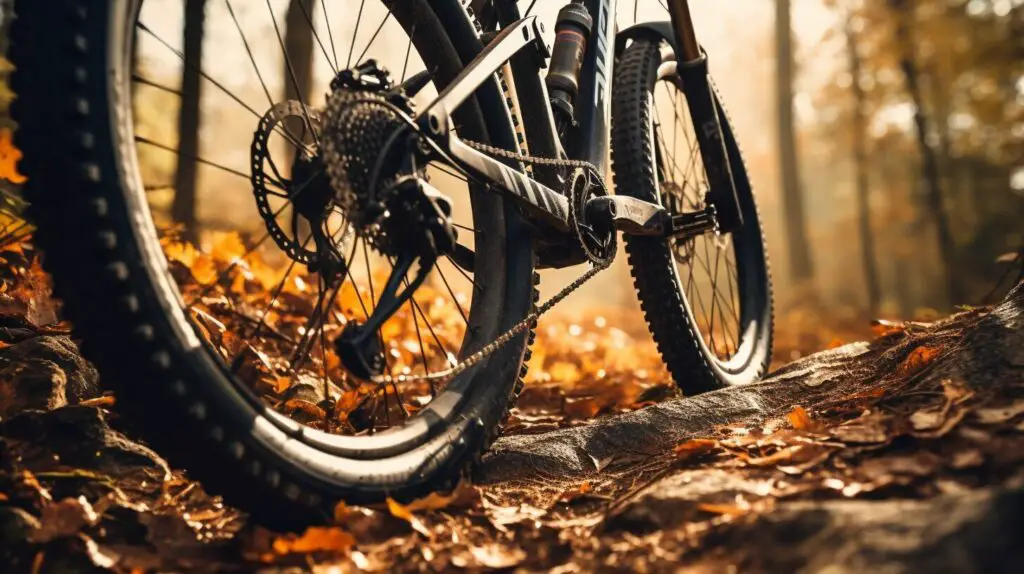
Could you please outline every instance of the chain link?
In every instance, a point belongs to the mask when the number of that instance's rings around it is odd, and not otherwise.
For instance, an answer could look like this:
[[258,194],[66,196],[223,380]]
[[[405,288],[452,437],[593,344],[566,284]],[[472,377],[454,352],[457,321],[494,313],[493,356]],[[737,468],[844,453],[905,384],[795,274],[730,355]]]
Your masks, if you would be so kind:
[[[528,329],[544,314],[567,297],[600,272],[610,267],[614,257],[614,252],[608,258],[591,262],[592,267],[560,291],[544,302],[526,317],[500,335],[493,341],[456,364],[447,369],[421,375],[378,375],[371,378],[372,383],[381,387],[399,383],[418,382],[445,383],[479,363]],[[477,150],[491,155],[515,160],[525,164],[541,165],[589,170],[598,180],[599,185],[604,189],[604,181],[596,167],[587,161],[538,157],[519,153],[477,142],[463,140],[465,144]],[[577,199],[570,189],[568,196],[570,213],[575,213]]]

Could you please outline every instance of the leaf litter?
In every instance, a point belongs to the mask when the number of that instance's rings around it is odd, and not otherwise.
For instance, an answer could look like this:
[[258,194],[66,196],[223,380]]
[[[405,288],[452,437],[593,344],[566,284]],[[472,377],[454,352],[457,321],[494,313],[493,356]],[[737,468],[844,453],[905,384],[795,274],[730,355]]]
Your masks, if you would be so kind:
[[[333,523],[296,534],[273,533],[247,523],[244,517],[177,471],[168,476],[134,467],[115,477],[54,461],[38,443],[0,436],[0,512],[17,513],[25,531],[17,562],[42,570],[58,556],[77,553],[96,567],[141,571],[179,568],[216,571],[247,561],[254,568],[303,568],[378,571],[460,568],[541,570],[550,564],[609,566],[642,552],[645,560],[675,560],[696,548],[703,536],[739,519],[769,512],[781,501],[812,498],[923,497],[977,487],[1020,466],[1024,448],[1024,397],[993,393],[979,395],[962,381],[944,379],[935,386],[865,392],[831,405],[798,405],[775,420],[727,426],[714,435],[683,440],[669,454],[668,471],[633,483],[625,497],[609,496],[607,488],[626,459],[593,459],[598,480],[585,480],[560,493],[552,507],[539,507],[513,500],[499,488],[462,483],[454,493],[435,493],[416,501],[390,500],[380,507],[336,506]],[[251,343],[230,335],[236,328],[262,320],[255,309],[281,277],[269,264],[248,256],[240,238],[219,234],[206,251],[180,242],[166,244],[178,273],[189,273],[186,296],[203,292],[194,317],[208,339],[225,353],[246,351],[245,365],[261,382],[257,390],[291,414],[325,426],[354,424],[369,391],[347,379],[338,364],[320,357],[296,378],[280,376],[279,352],[295,336],[314,284],[307,276],[285,284],[285,296],[266,315],[267,333]],[[603,309],[542,320],[523,399],[509,421],[509,433],[529,433],[576,425],[677,396],[655,349],[634,318],[620,310]],[[22,318],[36,334],[68,333],[31,245],[2,253],[11,268],[3,271],[4,314]],[[695,492],[682,519],[690,542],[680,550],[663,546],[669,531],[622,531],[619,522],[665,479],[683,479]],[[936,362],[945,350],[941,345],[916,346],[894,369],[892,377],[911,378]],[[408,331],[414,325],[406,315],[391,325],[400,341],[393,349],[398,369],[423,360]],[[424,311],[449,328],[442,336],[456,338],[460,321],[437,297],[423,299]],[[338,387],[333,405],[305,392],[325,367]],[[881,338],[907,338],[924,325],[882,324]],[[358,287],[340,295],[339,318],[358,307]],[[80,407],[116,412],[116,398],[108,395]],[[987,478],[969,472],[984,467]],[[232,265],[238,270],[216,280]],[[447,357],[427,357],[442,364]]]

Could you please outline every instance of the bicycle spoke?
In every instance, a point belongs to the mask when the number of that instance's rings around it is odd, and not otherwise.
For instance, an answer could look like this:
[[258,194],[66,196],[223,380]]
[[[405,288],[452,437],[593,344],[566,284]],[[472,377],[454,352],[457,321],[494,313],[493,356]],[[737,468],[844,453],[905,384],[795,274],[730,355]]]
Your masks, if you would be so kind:
[[[168,42],[162,38],[149,28],[143,22],[137,22],[137,26],[181,59],[184,65],[195,70],[206,80],[240,106],[246,110],[258,120],[262,119],[263,115],[247,104],[240,98],[218,81],[201,69],[201,67],[192,65],[185,61],[183,53],[175,48]],[[283,137],[290,138],[290,134],[279,132]],[[292,143],[299,145],[293,138]]]
[[302,0],[299,0],[297,3],[309,27],[314,38],[321,49],[329,66],[331,67],[333,72],[337,74],[338,70],[335,64],[331,60],[330,56],[327,51],[317,32],[313,22],[311,14],[307,10]]
[[417,13],[417,19],[412,25],[410,33],[401,75],[400,84],[405,81],[412,48],[417,26],[419,22],[419,16]]
[[352,56],[354,52],[356,41],[357,40],[363,12],[365,5],[365,0],[361,0],[359,10],[357,15],[355,28],[353,34],[346,65],[346,68],[351,68],[352,62]]
[[[240,359],[244,356],[245,348],[257,337],[266,324],[267,318],[271,310],[276,303],[289,279],[296,265],[296,261],[293,259],[287,268],[283,277],[271,293],[271,297],[266,307],[261,314],[253,333],[244,339],[242,347],[237,356],[232,361],[231,370],[234,374],[241,365]],[[309,241],[308,238],[302,248],[305,248]]]
[[236,175],[249,181],[250,175],[235,169],[219,164],[196,155],[183,152],[178,149],[172,147],[152,140],[143,136],[136,135],[134,139],[139,143],[144,144],[185,157],[196,161],[200,163],[217,169],[229,174]]
[[326,6],[326,0],[321,0],[321,5],[324,16],[325,25],[327,29],[332,54],[334,58],[334,64],[333,69],[338,72],[339,68],[339,62],[333,34]]
[[144,77],[137,73],[132,74],[132,80],[138,83],[152,87],[156,89],[182,97],[186,95],[183,91],[167,86],[153,80]]
[[357,63],[362,61],[367,52],[373,44],[376,39],[384,26],[393,14],[389,5],[388,11],[384,18],[378,26],[367,45],[363,50],[357,60]]
[[439,266],[435,265],[435,268],[442,280],[454,303],[467,326],[468,326],[468,319],[466,314],[462,307],[443,272]]
[[452,260],[450,256],[446,254],[445,257],[454,268],[468,281],[473,285],[475,291],[481,289],[476,283],[469,275],[468,273]]
[[266,4],[285,62],[288,74],[296,94],[302,104],[302,110],[306,125],[313,137],[315,143],[318,148],[320,147],[319,136],[313,128],[313,124],[305,104],[307,100],[299,85],[298,80],[282,35],[271,5],[270,0],[266,0]]
[[274,106],[274,100],[260,71],[253,53],[245,34],[231,4],[230,0],[225,0],[226,7],[234,23],[235,27],[238,32],[250,61],[270,106]]

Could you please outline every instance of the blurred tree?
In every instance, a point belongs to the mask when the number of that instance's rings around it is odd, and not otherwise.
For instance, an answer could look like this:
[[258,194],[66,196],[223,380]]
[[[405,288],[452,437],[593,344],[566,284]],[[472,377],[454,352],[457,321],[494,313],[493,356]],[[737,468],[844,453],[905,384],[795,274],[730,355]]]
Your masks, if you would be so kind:
[[[952,302],[978,302],[1004,269],[992,262],[998,255],[1017,248],[1024,239],[1024,189],[1015,191],[1011,183],[1015,170],[1024,163],[1024,3],[1012,1],[961,0],[825,0],[854,19],[861,73],[853,77],[846,38],[842,49],[845,65],[837,67],[832,80],[814,96],[821,123],[816,131],[821,144],[831,148],[833,157],[857,157],[857,125],[867,126],[863,134],[869,180],[875,183],[873,210],[876,254],[888,260],[897,257],[921,266],[922,281],[915,287],[880,278],[885,294],[898,287],[918,305],[945,306]],[[849,95],[860,86],[863,100],[859,107]],[[892,267],[883,265],[886,275]]]
[[790,0],[776,0],[776,47],[777,69],[776,87],[780,169],[791,278],[797,283],[809,282],[814,277],[810,253],[810,244],[807,237],[805,209],[802,194],[795,139],[793,104],[794,58],[793,54],[790,6]]
[[183,40],[184,46],[181,91],[181,104],[178,120],[179,146],[174,183],[175,193],[171,211],[173,220],[184,226],[185,237],[195,241],[197,237],[197,207],[196,194],[197,160],[199,149],[200,107],[202,83],[200,74],[203,51],[203,43],[206,0],[186,0],[185,5]]
[[964,297],[959,287],[955,267],[954,243],[945,209],[937,154],[929,139],[930,127],[920,84],[920,71],[914,37],[915,15],[914,3],[907,0],[889,0],[896,23],[895,31],[901,69],[913,109],[914,124],[921,165],[922,176],[931,217],[937,236],[940,255],[946,282],[947,297],[951,303],[964,303]]
[[867,290],[869,313],[877,317],[881,301],[881,297],[870,210],[868,172],[868,161],[866,143],[867,120],[865,110],[867,102],[862,77],[862,60],[859,52],[857,27],[861,23],[855,20],[855,15],[847,11],[845,16],[843,25],[847,44],[852,91],[854,97],[852,130],[853,138],[855,181],[858,210],[858,218],[864,278]]
[[[312,72],[313,58],[313,0],[290,0],[286,16],[284,67],[283,75],[285,88],[284,99],[300,101],[308,105],[313,88],[313,76]],[[299,217],[297,211],[292,209],[292,228],[297,238],[305,237],[309,232],[308,224],[304,218]],[[296,118],[286,126],[289,132],[295,134],[305,134],[306,130],[302,120]],[[298,151],[289,146],[291,153]]]

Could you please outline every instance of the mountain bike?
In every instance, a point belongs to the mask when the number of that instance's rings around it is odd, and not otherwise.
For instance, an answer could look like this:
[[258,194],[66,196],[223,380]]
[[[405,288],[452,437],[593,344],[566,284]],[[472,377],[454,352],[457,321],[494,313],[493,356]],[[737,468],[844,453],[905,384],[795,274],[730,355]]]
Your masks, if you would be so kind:
[[[163,454],[261,522],[288,529],[330,518],[334,502],[364,503],[408,499],[453,487],[495,439],[521,388],[537,318],[612,263],[621,234],[637,294],[658,348],[678,386],[688,395],[755,381],[769,364],[772,330],[771,284],[761,226],[744,161],[712,80],[685,0],[668,1],[669,20],[617,28],[615,0],[571,1],[559,13],[550,45],[538,18],[509,0],[433,0],[242,2],[238,0],[18,0],[12,35],[14,114],[38,245],[85,352],[115,392],[121,414],[132,419]],[[548,300],[539,300],[537,270],[580,266],[580,276]]]

